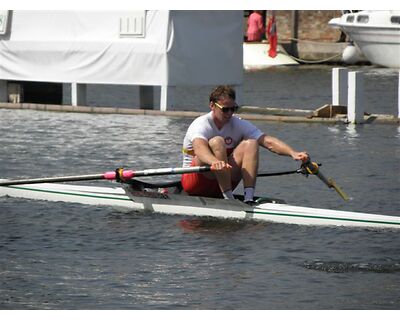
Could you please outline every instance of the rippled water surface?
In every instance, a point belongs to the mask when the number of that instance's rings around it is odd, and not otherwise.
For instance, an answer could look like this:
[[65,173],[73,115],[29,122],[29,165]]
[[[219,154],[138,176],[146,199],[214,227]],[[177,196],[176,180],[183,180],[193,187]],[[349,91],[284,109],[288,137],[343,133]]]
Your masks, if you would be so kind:
[[[400,233],[393,230],[373,230],[353,228],[315,227],[267,223],[212,220],[138,212],[118,208],[7,198],[0,198],[0,309],[398,309],[400,305]],[[100,173],[120,166],[137,169],[180,166],[180,150],[184,132],[191,119],[143,116],[97,115],[27,111],[0,110],[0,176],[9,178]],[[290,176],[258,179],[257,193],[285,199],[289,202],[298,205],[394,215],[400,215],[400,131],[397,125],[366,125],[360,126],[309,124],[293,124],[256,122],[261,129],[286,141],[299,149],[305,149],[320,163],[326,175],[334,177],[353,200],[346,203],[314,177]],[[260,171],[275,171],[297,169],[297,163],[262,150]],[[314,91],[305,85],[301,89],[314,105],[324,98],[330,99],[326,86]],[[393,105],[392,100],[381,93],[380,104]],[[316,79],[324,78],[327,70],[313,70]],[[245,74],[255,84],[260,74]],[[300,92],[287,105],[294,105]],[[291,82],[292,76],[288,72],[287,79]],[[261,97],[254,103],[260,105]],[[289,94],[283,89],[282,96]]]

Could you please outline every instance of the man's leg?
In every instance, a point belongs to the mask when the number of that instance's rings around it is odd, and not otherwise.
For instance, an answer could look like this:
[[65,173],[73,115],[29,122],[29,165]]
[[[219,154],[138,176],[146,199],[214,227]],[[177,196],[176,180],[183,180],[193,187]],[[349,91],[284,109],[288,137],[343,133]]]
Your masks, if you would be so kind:
[[[215,176],[217,179],[220,188],[225,197],[233,198],[232,191],[232,187],[231,172],[227,170],[222,171],[218,171],[214,172]],[[225,145],[225,141],[220,135],[209,140],[209,146],[216,158],[225,162],[228,163],[228,158]]]
[[257,141],[253,139],[249,139],[241,142],[235,149],[228,162],[233,166],[232,173],[233,181],[237,181],[239,182],[242,177],[243,181],[243,185],[245,193],[245,200],[252,200],[254,195],[254,191],[256,184],[257,174],[258,170],[259,154],[259,145]]
[[[217,158],[230,164],[232,167],[232,171],[219,171],[211,173],[202,173],[209,178],[216,177],[220,188],[222,192],[231,192],[238,184],[243,177],[243,184],[245,189],[250,188],[251,190],[250,198],[252,199],[256,182],[258,168],[259,146],[257,141],[253,139],[243,140],[228,158],[227,154],[224,139],[219,136],[211,139],[209,142],[210,149]],[[200,160],[196,157],[196,165],[203,165]]]

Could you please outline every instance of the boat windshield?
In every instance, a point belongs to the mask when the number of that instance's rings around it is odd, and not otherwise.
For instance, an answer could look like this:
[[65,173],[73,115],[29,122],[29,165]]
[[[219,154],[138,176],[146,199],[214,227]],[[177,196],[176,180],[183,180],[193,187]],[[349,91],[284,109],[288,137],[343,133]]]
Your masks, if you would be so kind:
[[391,19],[391,23],[396,24],[400,24],[400,16],[392,16]]
[[369,19],[369,16],[367,15],[359,15],[357,18],[357,22],[362,23],[368,23]]

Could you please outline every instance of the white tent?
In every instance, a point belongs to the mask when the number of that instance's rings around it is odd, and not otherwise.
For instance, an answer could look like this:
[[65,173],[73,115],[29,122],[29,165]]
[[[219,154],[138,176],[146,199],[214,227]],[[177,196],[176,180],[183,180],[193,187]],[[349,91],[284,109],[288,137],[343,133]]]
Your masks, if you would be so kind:
[[[172,104],[170,92],[176,86],[229,84],[241,87],[243,76],[242,24],[243,16],[242,11],[94,11],[17,11],[0,11],[0,81],[3,85],[7,80],[52,82],[73,84],[73,95],[77,92],[87,84],[124,84],[144,86],[161,86],[161,111]],[[73,104],[79,103],[79,95],[72,99]]]

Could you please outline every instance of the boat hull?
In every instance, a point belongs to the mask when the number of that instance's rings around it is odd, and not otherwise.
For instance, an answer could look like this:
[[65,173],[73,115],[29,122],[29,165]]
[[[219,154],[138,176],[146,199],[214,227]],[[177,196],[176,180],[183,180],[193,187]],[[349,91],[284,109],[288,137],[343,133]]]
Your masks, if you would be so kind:
[[351,37],[367,59],[374,64],[391,68],[400,68],[400,27],[397,31],[396,37],[393,33],[393,30],[387,29],[382,29],[378,30],[371,28],[360,29],[349,27],[343,27],[344,31]]
[[370,228],[374,227],[383,228],[400,228],[400,217],[362,213],[295,206],[279,203],[262,203],[253,207],[245,204],[238,200],[228,200],[200,197],[191,197],[173,194],[132,190],[125,190],[120,187],[98,187],[61,184],[37,184],[35,185],[24,185],[8,187],[0,187],[0,196],[6,196],[49,201],[71,202],[92,205],[104,205],[128,208],[134,210],[156,212],[166,214],[223,218],[234,219],[252,219],[280,223],[306,225],[345,226]]
[[[363,12],[345,14],[340,18],[333,19],[328,23],[334,27],[338,27],[350,37],[369,61],[375,64],[391,68],[400,68],[400,24],[391,24],[390,17],[394,15],[400,16],[400,12],[382,11],[361,11]],[[368,22],[359,22],[363,21],[362,17],[368,17]],[[349,17],[355,17],[350,20]]]
[[269,43],[259,42],[249,42],[247,43],[243,43],[243,64],[245,70],[256,70],[265,69],[273,66],[294,65],[298,65],[299,63],[285,53],[282,47],[280,45],[276,58],[269,57],[268,53],[269,47]]

